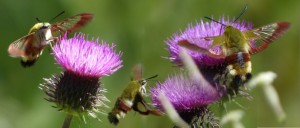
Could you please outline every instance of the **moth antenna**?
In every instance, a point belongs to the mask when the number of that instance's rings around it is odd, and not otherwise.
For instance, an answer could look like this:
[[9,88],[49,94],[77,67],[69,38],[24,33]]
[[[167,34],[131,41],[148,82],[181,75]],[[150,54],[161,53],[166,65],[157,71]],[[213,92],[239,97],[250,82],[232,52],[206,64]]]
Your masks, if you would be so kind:
[[235,22],[245,13],[248,8],[248,4],[246,4],[244,8],[240,14],[239,15],[234,21]]
[[206,16],[204,17],[210,20],[219,24],[221,24],[221,29],[220,27],[219,35],[221,35],[221,33],[223,26],[227,26],[226,25],[220,22],[213,19],[209,17]]
[[224,25],[222,25],[219,32],[219,35],[221,35],[221,31],[222,31]]
[[144,80],[149,81],[151,79],[155,78],[159,75],[155,75],[146,79]]
[[226,25],[220,22],[213,19],[209,17],[205,16],[205,18],[217,23],[221,24],[222,26],[226,26]]
[[39,22],[40,22],[42,21],[38,18],[35,19]]
[[54,20],[58,17],[64,13],[66,12],[64,11],[61,12],[50,20],[50,22]]

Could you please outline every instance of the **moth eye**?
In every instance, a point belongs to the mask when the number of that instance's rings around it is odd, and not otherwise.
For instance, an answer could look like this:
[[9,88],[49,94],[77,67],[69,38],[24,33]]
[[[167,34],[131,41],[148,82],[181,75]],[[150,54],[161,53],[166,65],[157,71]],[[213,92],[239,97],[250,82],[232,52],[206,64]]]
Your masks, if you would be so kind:
[[145,80],[140,80],[139,82],[141,86],[143,86],[147,84],[147,81]]
[[50,24],[44,23],[43,23],[41,27],[41,29],[46,29],[50,27]]
[[46,29],[50,27],[46,25],[45,25],[44,25],[40,28],[42,29]]

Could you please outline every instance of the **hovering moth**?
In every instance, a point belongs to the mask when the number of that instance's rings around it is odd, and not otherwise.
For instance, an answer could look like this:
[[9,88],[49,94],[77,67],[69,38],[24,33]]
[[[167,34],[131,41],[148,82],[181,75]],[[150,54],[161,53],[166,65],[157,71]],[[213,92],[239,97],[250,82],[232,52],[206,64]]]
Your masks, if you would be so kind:
[[[254,29],[241,32],[241,31],[234,27],[230,25],[226,25],[223,35],[210,37],[205,37],[204,40],[213,40],[213,41],[210,47],[221,46],[222,50],[222,54],[215,54],[212,50],[199,47],[196,45],[191,43],[186,40],[181,40],[178,44],[183,47],[187,48],[191,50],[201,52],[206,54],[211,57],[216,58],[225,58],[225,61],[229,64],[227,67],[230,74],[234,75],[239,74],[243,80],[247,79],[246,77],[248,73],[251,73],[251,66],[250,55],[260,52],[267,48],[270,43],[277,39],[283,34],[284,34],[291,24],[288,22],[277,22],[272,24],[261,27]],[[262,41],[262,44],[258,46],[254,46],[250,45],[250,40]]]
[[[204,53],[213,58],[224,58],[227,66],[224,74],[226,79],[231,79],[235,90],[241,85],[251,78],[251,73],[252,67],[250,57],[252,54],[260,52],[267,48],[269,44],[283,35],[290,26],[290,22],[281,21],[250,30],[242,31],[239,30],[230,25],[225,25],[225,30],[223,34],[218,36],[206,37],[202,38],[205,40],[212,41],[212,43],[209,49],[202,48],[197,46],[198,45],[193,44],[186,40],[181,40],[178,44],[183,47],[187,48],[191,50],[199,52]],[[221,54],[217,54],[210,49],[216,46],[221,46],[222,51]],[[250,44],[252,40],[256,41],[255,45]]]
[[66,32],[71,33],[82,27],[87,24],[87,23],[93,19],[93,14],[87,13],[82,13],[77,15],[76,15],[61,21],[51,24],[47,22],[41,22],[38,20],[39,22],[34,25],[30,30],[28,34],[13,42],[9,45],[8,50],[9,56],[14,57],[20,57],[21,59],[21,65],[24,67],[28,67],[33,65],[42,53],[44,48],[52,42],[56,42],[58,38],[53,36],[52,34],[56,35],[60,35]]
[[[146,79],[142,79],[141,74],[141,65],[136,65],[134,68],[134,79],[131,81],[129,83],[115,103],[115,105],[111,112],[108,115],[109,122],[115,125],[119,124],[119,119],[125,117],[126,113],[132,109],[137,112],[143,115],[148,115],[150,114],[159,116],[162,115],[162,112],[150,108],[150,107],[145,101],[143,97],[146,95],[146,89],[145,87],[148,81],[153,78],[157,77],[157,75],[151,77]],[[143,107],[142,109],[138,107]]]

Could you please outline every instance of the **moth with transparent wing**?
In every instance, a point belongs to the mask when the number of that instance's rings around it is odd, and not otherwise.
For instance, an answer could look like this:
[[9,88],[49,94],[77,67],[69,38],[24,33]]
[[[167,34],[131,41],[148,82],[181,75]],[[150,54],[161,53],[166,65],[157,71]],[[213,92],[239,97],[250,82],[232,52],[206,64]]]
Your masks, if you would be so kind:
[[[237,29],[230,25],[225,25],[225,30],[223,34],[218,36],[206,37],[200,38],[204,40],[212,41],[209,49],[202,48],[192,43],[187,40],[182,40],[177,43],[182,47],[189,49],[193,51],[204,53],[213,58],[225,58],[226,69],[225,74],[225,79],[231,79],[231,85],[232,83],[236,92],[238,87],[244,83],[251,78],[251,62],[250,58],[252,54],[260,52],[267,48],[269,44],[283,35],[290,26],[290,23],[284,21],[282,22],[278,22],[261,27],[255,29],[243,31]],[[220,46],[222,50],[221,54],[216,54],[210,49],[216,46]],[[254,40],[255,44],[250,43]]]
[[119,119],[125,117],[126,113],[132,109],[137,112],[143,115],[148,115],[150,114],[159,116],[163,114],[159,110],[153,109],[148,105],[144,99],[144,97],[146,94],[146,90],[145,86],[149,80],[154,78],[158,76],[156,75],[146,79],[142,79],[142,69],[141,65],[136,65],[133,70],[134,76],[134,80],[130,81],[126,88],[124,89],[120,97],[118,97],[114,107],[110,113],[108,115],[109,122],[115,125],[119,124]]
[[[9,56],[14,57],[20,57],[21,59],[21,63],[23,67],[28,67],[33,65],[42,53],[44,48],[52,42],[56,42],[58,38],[57,37],[53,37],[53,34],[58,36],[66,32],[71,33],[82,27],[87,24],[87,23],[93,19],[93,14],[87,13],[83,13],[76,15],[66,19],[62,21],[51,24],[47,22],[40,22],[35,24],[30,30],[28,35],[24,36],[17,40],[13,42],[9,45],[8,50]],[[63,12],[59,14],[59,15],[63,13]]]

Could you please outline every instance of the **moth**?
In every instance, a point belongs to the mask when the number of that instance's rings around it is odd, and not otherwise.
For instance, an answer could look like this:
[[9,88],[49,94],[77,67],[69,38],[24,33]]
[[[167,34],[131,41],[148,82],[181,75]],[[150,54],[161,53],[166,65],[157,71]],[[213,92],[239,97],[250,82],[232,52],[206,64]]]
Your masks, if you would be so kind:
[[[267,48],[269,44],[283,35],[287,31],[290,26],[290,22],[280,21],[282,22],[277,22],[257,28],[251,30],[241,31],[234,27],[230,25],[224,25],[225,29],[223,34],[218,36],[206,37],[202,38],[205,40],[212,41],[211,45],[209,49],[201,48],[196,45],[191,43],[187,40],[182,40],[178,42],[179,45],[188,49],[206,54],[211,57],[216,58],[224,58],[227,65],[226,70],[226,78],[230,77],[235,84],[233,85],[238,86],[244,83],[251,78],[251,73],[252,67],[250,58],[252,54],[260,52]],[[217,54],[210,49],[216,46],[221,46],[222,51],[221,54]],[[252,40],[256,41],[256,45],[251,45]]]
[[[28,67],[33,65],[42,53],[44,48],[52,42],[53,42],[57,41],[58,37],[53,37],[53,35],[60,35],[66,32],[71,33],[82,27],[87,24],[87,23],[93,19],[93,14],[87,13],[83,13],[76,15],[61,21],[51,24],[47,22],[41,22],[38,20],[39,22],[34,25],[30,30],[28,34],[15,41],[10,44],[8,48],[8,52],[9,56],[21,58],[21,65],[24,67]],[[63,13],[63,12],[58,15],[58,16]]]
[[[125,117],[126,113],[132,109],[137,112],[143,115],[148,115],[150,114],[159,116],[162,115],[162,112],[150,108],[150,107],[145,101],[143,97],[146,96],[146,90],[145,86],[149,80],[154,78],[158,76],[156,75],[146,79],[142,79],[142,78],[139,72],[141,71],[141,65],[136,65],[134,68],[134,80],[130,81],[126,88],[124,89],[120,97],[118,97],[114,107],[110,113],[108,115],[109,122],[115,125],[119,124],[119,119]],[[142,110],[139,106],[143,107]]]

